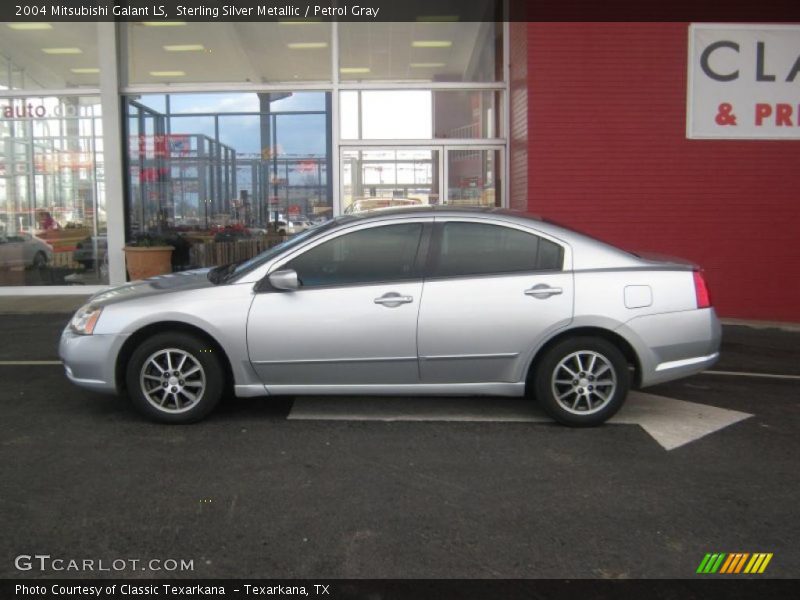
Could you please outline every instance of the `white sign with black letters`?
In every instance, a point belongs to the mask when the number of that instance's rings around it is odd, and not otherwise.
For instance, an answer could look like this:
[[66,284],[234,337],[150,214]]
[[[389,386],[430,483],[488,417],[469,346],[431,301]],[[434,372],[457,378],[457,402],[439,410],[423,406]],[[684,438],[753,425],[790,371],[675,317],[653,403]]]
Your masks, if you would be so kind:
[[687,116],[687,137],[702,139],[800,139],[800,25],[722,25],[692,24],[689,29]]

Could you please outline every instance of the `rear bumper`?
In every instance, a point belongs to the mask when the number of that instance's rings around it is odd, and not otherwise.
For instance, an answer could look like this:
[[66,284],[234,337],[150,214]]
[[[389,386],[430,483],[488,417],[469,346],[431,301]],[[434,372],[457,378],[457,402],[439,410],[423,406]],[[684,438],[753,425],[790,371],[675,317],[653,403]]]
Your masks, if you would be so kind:
[[695,374],[704,370],[716,363],[719,358],[719,352],[715,352],[709,355],[689,358],[661,363],[656,366],[655,373],[650,379],[648,385],[679,378]]
[[115,378],[115,369],[116,357],[124,339],[121,335],[77,335],[68,328],[62,332],[59,347],[59,355],[64,364],[66,377],[73,383],[81,387],[95,391],[109,393],[115,393],[117,389]]
[[721,326],[713,308],[709,308],[637,317],[628,322],[619,329],[619,333],[628,339],[634,347],[640,362],[640,386],[645,387],[695,374],[710,367],[718,360],[721,340]]

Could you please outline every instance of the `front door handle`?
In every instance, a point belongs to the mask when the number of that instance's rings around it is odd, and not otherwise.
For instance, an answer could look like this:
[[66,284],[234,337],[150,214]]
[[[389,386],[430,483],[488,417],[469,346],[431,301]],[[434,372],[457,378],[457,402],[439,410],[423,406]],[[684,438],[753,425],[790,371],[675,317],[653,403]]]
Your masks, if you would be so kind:
[[545,299],[555,295],[559,295],[563,293],[563,289],[559,287],[551,287],[545,284],[538,284],[524,291],[525,295],[532,296],[538,299]]
[[394,292],[389,292],[380,297],[374,299],[374,303],[389,307],[396,307],[404,304],[413,302],[413,296],[403,295]]

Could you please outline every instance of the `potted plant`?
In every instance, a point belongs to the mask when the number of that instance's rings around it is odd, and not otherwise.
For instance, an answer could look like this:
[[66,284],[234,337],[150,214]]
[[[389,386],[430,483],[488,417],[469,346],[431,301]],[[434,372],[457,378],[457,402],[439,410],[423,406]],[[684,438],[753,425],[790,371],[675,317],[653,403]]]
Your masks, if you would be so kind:
[[124,247],[127,269],[130,280],[139,280],[172,272],[172,255],[174,248],[167,240],[162,237],[149,234],[137,235],[134,241]]

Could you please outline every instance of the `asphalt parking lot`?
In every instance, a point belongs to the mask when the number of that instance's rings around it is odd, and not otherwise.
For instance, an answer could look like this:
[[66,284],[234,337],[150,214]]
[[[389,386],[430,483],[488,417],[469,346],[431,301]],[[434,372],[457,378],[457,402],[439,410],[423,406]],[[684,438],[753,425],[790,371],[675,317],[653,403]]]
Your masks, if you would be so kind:
[[[59,365],[21,363],[56,360],[56,343],[67,314],[0,315],[0,458],[3,486],[0,501],[0,577],[84,576],[88,573],[20,572],[14,567],[14,556],[39,553],[69,559],[193,559],[193,572],[125,571],[114,576],[235,577],[363,577],[474,578],[693,577],[706,552],[767,552],[775,554],[762,577],[797,577],[800,573],[797,467],[800,451],[800,379],[707,374],[645,390],[647,394],[634,397],[628,418],[596,429],[573,430],[549,423],[525,400],[460,399],[415,401],[334,399],[228,399],[207,421],[193,426],[169,427],[142,421],[122,399],[89,393],[68,384]],[[722,359],[714,371],[800,376],[800,332],[732,326],[726,327]]]

